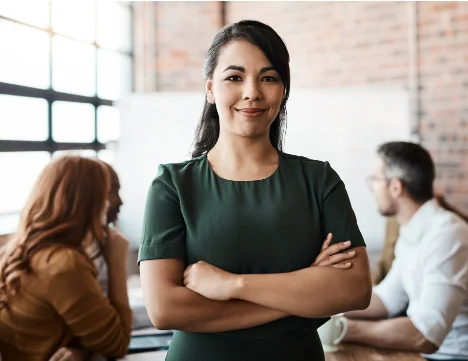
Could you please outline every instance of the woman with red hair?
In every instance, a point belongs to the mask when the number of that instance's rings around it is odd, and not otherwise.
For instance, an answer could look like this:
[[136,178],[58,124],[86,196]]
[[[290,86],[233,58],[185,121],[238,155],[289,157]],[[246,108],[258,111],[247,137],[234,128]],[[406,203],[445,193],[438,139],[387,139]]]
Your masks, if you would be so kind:
[[[108,357],[119,357],[125,354],[130,340],[132,316],[128,301],[126,285],[126,263],[128,244],[123,237],[112,238],[112,242],[108,242],[107,213],[110,183],[108,171],[101,161],[75,156],[63,156],[51,162],[41,173],[26,205],[22,211],[20,225],[16,234],[0,252],[0,348],[3,361],[38,361],[66,359],[65,354],[57,355],[56,351],[75,342],[95,353]],[[96,239],[100,249],[108,264],[109,288],[108,299],[101,291],[93,261],[99,254],[89,255],[87,251]]]

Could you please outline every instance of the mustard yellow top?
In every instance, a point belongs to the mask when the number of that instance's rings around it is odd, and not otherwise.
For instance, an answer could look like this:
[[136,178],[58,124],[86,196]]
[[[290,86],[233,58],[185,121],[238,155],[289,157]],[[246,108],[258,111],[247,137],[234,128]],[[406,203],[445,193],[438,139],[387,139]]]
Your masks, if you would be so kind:
[[11,312],[5,309],[0,311],[0,350],[3,361],[46,361],[59,348],[69,344],[72,339],[78,338],[83,346],[106,357],[117,357],[125,354],[130,340],[132,319],[131,309],[126,305],[115,303],[104,296],[93,272],[93,266],[83,255],[73,249],[54,249],[49,248],[38,252],[31,260],[31,272],[22,275],[20,291],[10,300]]

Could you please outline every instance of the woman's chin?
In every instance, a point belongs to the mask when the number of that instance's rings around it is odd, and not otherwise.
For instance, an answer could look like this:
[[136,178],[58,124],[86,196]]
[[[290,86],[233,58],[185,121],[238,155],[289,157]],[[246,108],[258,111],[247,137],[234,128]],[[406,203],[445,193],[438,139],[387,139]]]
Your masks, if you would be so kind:
[[249,122],[248,124],[244,124],[241,126],[237,127],[234,131],[234,133],[242,137],[249,138],[259,138],[263,136],[269,136],[269,127],[265,128],[265,126],[264,125],[259,123]]

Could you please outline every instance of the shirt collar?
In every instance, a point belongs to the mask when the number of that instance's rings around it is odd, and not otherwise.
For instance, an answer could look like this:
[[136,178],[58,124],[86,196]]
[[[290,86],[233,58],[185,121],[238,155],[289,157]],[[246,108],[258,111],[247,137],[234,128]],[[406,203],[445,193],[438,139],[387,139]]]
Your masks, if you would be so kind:
[[412,217],[406,226],[400,226],[400,232],[399,238],[403,239],[405,242],[412,243],[418,243],[427,229],[432,217],[437,211],[440,207],[436,199],[432,199],[425,202],[416,212]]

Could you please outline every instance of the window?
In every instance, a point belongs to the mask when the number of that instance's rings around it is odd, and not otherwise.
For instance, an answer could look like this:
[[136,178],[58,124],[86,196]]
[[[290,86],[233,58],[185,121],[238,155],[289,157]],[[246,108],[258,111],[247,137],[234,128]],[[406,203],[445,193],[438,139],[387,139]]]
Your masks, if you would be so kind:
[[106,143],[118,140],[120,133],[120,116],[113,102],[133,91],[133,46],[132,42],[133,8],[129,2],[54,2],[36,0],[25,6],[23,2],[9,1],[0,1],[0,34],[9,34],[0,38],[0,113],[0,167],[2,175],[0,179],[0,234],[10,233],[16,228],[19,212],[28,196],[34,182],[41,170],[53,157],[68,152],[99,158],[111,162],[113,158],[112,150],[106,149]]

